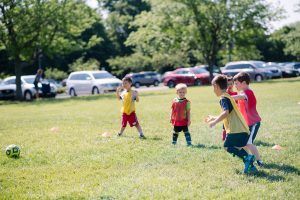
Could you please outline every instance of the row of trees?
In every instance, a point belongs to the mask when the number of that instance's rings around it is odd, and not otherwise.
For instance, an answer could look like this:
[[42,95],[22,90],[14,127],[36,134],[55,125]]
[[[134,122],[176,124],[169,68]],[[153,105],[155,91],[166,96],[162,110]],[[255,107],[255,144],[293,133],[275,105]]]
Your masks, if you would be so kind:
[[0,5],[0,73],[17,75],[17,92],[21,100],[20,75],[25,74],[33,74],[39,66],[46,68],[47,75],[57,78],[64,78],[68,72],[78,70],[104,68],[121,77],[130,71],[153,70],[162,72],[181,66],[188,66],[205,63],[210,66],[223,64],[231,60],[254,59],[273,61],[284,61],[300,59],[299,47],[300,41],[299,37],[300,23],[281,29],[268,35],[270,21],[278,19],[283,11],[278,8],[273,8],[263,0],[123,0],[98,0],[98,9],[93,9],[87,6],[85,0],[1,0]]

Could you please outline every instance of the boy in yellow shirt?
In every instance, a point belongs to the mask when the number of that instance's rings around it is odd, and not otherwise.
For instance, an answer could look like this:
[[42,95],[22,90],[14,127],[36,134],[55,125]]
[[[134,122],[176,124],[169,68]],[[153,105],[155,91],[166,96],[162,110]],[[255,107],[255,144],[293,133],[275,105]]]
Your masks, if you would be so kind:
[[[123,105],[121,109],[122,115],[122,126],[120,132],[119,131],[118,136],[122,135],[126,127],[128,122],[130,126],[131,127],[135,126],[139,132],[139,136],[141,139],[145,139],[142,129],[137,119],[137,117],[135,113],[135,101],[138,102],[139,100],[138,92],[131,89],[132,83],[132,82],[131,78],[127,77],[126,77],[122,79],[122,87],[117,88],[116,94],[118,99],[123,101]],[[122,93],[121,90],[124,89]]]
[[224,142],[224,147],[226,151],[232,154],[237,156],[243,160],[245,166],[244,169],[244,173],[254,172],[258,171],[257,170],[253,163],[255,159],[255,156],[249,154],[243,149],[247,144],[249,136],[249,129],[247,124],[244,118],[240,112],[233,98],[226,92],[227,86],[227,77],[224,75],[217,75],[212,81],[212,83],[216,96],[220,97],[220,105],[223,111],[217,116],[208,116],[205,121],[208,123],[211,128],[215,126],[218,122],[223,121],[227,136]]

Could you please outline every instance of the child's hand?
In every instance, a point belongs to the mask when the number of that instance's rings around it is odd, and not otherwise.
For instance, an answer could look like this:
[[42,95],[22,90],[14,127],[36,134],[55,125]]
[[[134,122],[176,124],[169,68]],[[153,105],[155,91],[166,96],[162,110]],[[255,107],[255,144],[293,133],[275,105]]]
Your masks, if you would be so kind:
[[119,86],[117,89],[117,92],[120,92],[123,88],[123,86]]
[[208,123],[212,121],[213,119],[214,121],[214,117],[210,115],[209,115],[205,118],[205,122]]
[[212,128],[217,124],[213,121],[212,121],[210,122],[209,123],[209,127]]

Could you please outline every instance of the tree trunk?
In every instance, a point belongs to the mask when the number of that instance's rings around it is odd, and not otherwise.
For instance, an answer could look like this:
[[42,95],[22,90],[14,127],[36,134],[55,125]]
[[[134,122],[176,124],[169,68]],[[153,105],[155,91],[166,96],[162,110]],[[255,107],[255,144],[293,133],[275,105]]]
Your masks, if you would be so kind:
[[23,100],[23,97],[21,85],[23,83],[21,83],[22,67],[20,59],[16,59],[14,63],[15,67],[16,83],[16,99],[19,100]]

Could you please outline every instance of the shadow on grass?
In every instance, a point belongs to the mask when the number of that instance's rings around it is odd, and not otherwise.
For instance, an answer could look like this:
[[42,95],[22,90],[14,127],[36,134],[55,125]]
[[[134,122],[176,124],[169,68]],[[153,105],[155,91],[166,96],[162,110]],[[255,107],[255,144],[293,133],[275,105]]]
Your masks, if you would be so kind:
[[210,149],[222,149],[222,147],[214,145],[212,145],[208,146],[204,144],[196,144],[192,146],[192,148],[196,148],[203,149],[201,148]]
[[255,145],[258,146],[271,147],[275,145],[274,143],[269,143],[258,140],[256,142],[255,140]]
[[252,176],[253,177],[265,179],[269,181],[270,182],[276,182],[285,181],[285,177],[278,175],[270,174],[264,171],[259,171],[255,173],[251,173],[247,175],[250,176]]
[[285,173],[293,173],[299,176],[300,174],[300,170],[297,168],[293,166],[284,164],[280,165],[281,164],[269,163],[270,164],[266,163],[264,164],[264,168],[269,169],[275,169],[281,171]]

